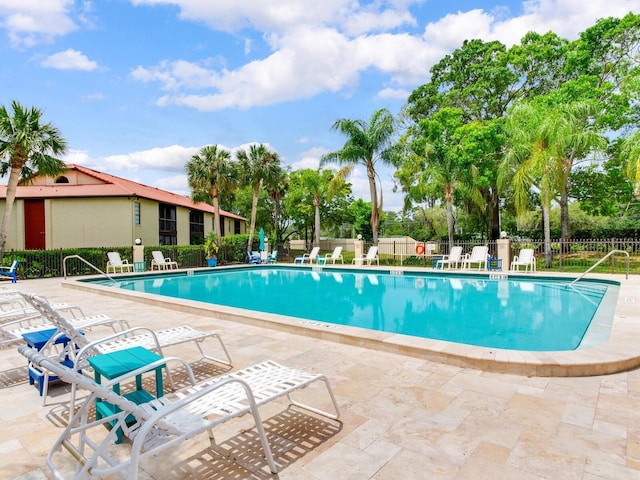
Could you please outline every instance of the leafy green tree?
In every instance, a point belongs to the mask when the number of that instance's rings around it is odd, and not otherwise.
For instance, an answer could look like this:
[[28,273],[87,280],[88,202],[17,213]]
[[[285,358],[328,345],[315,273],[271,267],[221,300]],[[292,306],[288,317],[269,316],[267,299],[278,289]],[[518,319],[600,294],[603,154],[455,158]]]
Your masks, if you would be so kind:
[[286,227],[281,220],[282,203],[289,186],[289,174],[287,170],[280,167],[278,171],[271,176],[265,179],[264,188],[272,201],[273,209],[274,234],[276,244],[282,243],[282,235],[283,227]]
[[326,229],[335,228],[350,219],[347,212],[351,197],[351,185],[344,182],[344,178],[327,169],[318,171],[310,169],[304,169],[291,172],[290,179],[290,186],[285,201],[286,210],[293,220],[294,228],[300,234],[304,233],[305,239],[307,239],[307,232],[311,231],[316,243],[319,242],[319,237],[321,233],[321,226]]
[[374,238],[370,220],[372,207],[370,203],[359,198],[352,202],[349,207],[353,228],[357,236],[359,233],[367,241]]
[[214,206],[214,230],[218,247],[221,246],[220,207],[219,198],[227,195],[237,187],[237,171],[232,161],[230,152],[219,148],[215,145],[208,145],[201,148],[198,153],[194,155],[186,165],[188,184],[191,190],[191,198],[195,201],[203,201]]
[[60,131],[50,123],[41,123],[43,112],[35,107],[26,108],[15,100],[11,104],[12,113],[4,105],[0,107],[0,175],[9,175],[6,196],[6,200],[0,235],[0,262],[4,254],[8,230],[18,184],[27,182],[39,175],[57,176],[65,171],[66,167],[65,163],[55,156],[63,155],[67,149],[66,141],[62,137]]
[[339,131],[348,138],[341,150],[327,154],[322,157],[320,165],[325,165],[330,162],[336,162],[344,167],[340,172],[346,179],[357,165],[361,165],[365,167],[369,183],[371,203],[372,207],[370,220],[373,239],[374,244],[378,242],[378,231],[381,219],[383,204],[382,192],[378,193],[376,164],[380,162],[387,165],[391,165],[392,145],[392,136],[394,132],[394,122],[392,114],[386,109],[381,109],[374,112],[369,122],[361,120],[339,119],[333,124],[332,128]]
[[253,198],[252,203],[250,227],[247,249],[251,251],[255,230],[257,209],[260,187],[264,179],[272,179],[280,173],[280,159],[278,153],[269,151],[263,144],[257,145],[250,145],[249,151],[243,150],[239,150],[236,155],[239,163],[240,177],[241,183],[252,187]]

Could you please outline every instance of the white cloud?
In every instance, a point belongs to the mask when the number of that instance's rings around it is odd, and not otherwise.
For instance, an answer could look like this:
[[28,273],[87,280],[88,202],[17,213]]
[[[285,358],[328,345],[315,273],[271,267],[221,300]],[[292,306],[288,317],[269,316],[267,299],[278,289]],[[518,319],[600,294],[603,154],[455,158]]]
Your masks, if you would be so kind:
[[378,98],[395,98],[428,79],[428,70],[447,53],[461,46],[465,39],[499,40],[508,45],[518,42],[530,29],[543,33],[552,29],[560,35],[572,38],[601,17],[612,15],[621,16],[637,7],[637,0],[604,0],[585,3],[581,0],[527,0],[522,5],[522,12],[510,13],[504,8],[497,8],[491,12],[479,9],[451,14],[424,26],[423,35],[392,32],[399,27],[415,26],[416,21],[408,9],[421,1],[401,0],[393,2],[375,2],[363,6],[348,0],[328,0],[308,9],[308,3],[300,0],[263,0],[200,2],[189,0],[136,0],[135,5],[169,4],[179,6],[182,19],[206,22],[211,28],[237,32],[244,28],[261,32],[272,53],[262,59],[254,60],[235,69],[212,69],[205,64],[180,61],[165,62],[149,67],[138,67],[132,74],[135,79],[146,82],[160,82],[162,89],[170,92],[157,100],[160,105],[176,104],[206,111],[268,105],[308,98],[326,92],[349,94],[358,86],[361,74],[372,69],[389,77],[387,87],[378,94]]
[[67,49],[67,50],[53,54],[42,61],[42,66],[61,70],[76,70],[91,71],[99,68],[97,62],[91,60],[81,52],[73,49]]
[[74,4],[74,0],[0,0],[0,26],[7,31],[12,47],[30,47],[42,42],[46,42],[57,36],[62,36],[74,31],[77,27],[70,15],[70,11]]
[[[321,157],[325,154],[329,152],[329,150],[323,147],[314,147],[300,154],[300,160],[294,162],[290,165],[293,170],[310,169],[317,170],[319,167]],[[331,168],[330,166],[325,168]]]

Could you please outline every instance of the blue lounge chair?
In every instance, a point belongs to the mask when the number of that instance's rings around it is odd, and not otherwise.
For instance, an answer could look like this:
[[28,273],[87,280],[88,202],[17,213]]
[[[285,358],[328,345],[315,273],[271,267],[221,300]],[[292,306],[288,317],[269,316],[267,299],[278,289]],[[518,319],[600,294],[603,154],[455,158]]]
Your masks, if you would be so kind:
[[255,252],[249,251],[247,252],[248,256],[248,264],[261,264],[262,262],[260,254],[260,252]]
[[278,250],[273,250],[271,254],[268,257],[268,264],[277,263],[278,255]]
[[11,266],[9,267],[4,266],[0,266],[0,275],[2,275],[7,276],[11,278],[12,283],[16,283],[17,281],[17,269],[19,264],[19,260],[14,260]]

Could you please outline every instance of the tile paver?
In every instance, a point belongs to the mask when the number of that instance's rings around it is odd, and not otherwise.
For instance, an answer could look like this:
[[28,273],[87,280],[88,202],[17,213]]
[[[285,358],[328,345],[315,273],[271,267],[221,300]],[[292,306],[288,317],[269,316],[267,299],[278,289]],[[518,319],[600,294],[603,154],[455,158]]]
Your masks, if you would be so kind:
[[[335,427],[329,436],[306,450],[300,445],[285,462],[285,468],[275,477],[260,471],[251,472],[208,451],[207,442],[200,440],[147,465],[141,478],[276,478],[281,480],[454,479],[586,479],[640,479],[640,369],[600,376],[550,377],[483,371],[395,353],[388,353],[184,311],[63,287],[59,279],[19,281],[17,288],[45,295],[51,302],[62,301],[79,305],[88,313],[104,313],[129,320],[133,324],[159,328],[184,324],[218,330],[231,354],[235,370],[269,358],[287,365],[325,373],[330,379],[342,411],[342,425],[326,421]],[[53,398],[42,408],[36,389],[27,384],[24,359],[12,348],[1,350],[0,403],[0,471],[5,479],[35,479],[52,478],[44,462],[50,444],[59,434],[69,388],[63,385],[52,387]],[[287,404],[278,401],[262,411],[264,420],[275,428],[287,428]],[[246,421],[231,422],[219,430],[219,441],[224,444],[226,435],[237,441],[247,441]],[[197,349],[185,345],[166,353],[197,359]],[[640,302],[633,308],[625,306],[626,315],[640,316]],[[640,277],[625,287],[625,296],[640,286]]]

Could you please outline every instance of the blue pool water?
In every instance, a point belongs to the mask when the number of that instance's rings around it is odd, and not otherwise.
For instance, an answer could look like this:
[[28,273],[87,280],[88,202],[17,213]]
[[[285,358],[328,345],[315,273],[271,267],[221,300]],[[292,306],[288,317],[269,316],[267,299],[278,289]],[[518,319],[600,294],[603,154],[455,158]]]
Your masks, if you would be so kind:
[[454,276],[435,273],[431,275],[369,273],[353,270],[324,269],[317,271],[302,268],[257,266],[252,268],[226,269],[197,272],[193,275],[177,274],[158,276],[127,277],[110,285],[136,291],[284,315],[304,319],[487,347],[533,351],[573,350],[578,347],[608,288],[612,288],[613,284],[580,281],[575,287],[568,287],[569,281],[520,277],[494,279],[487,276]]

